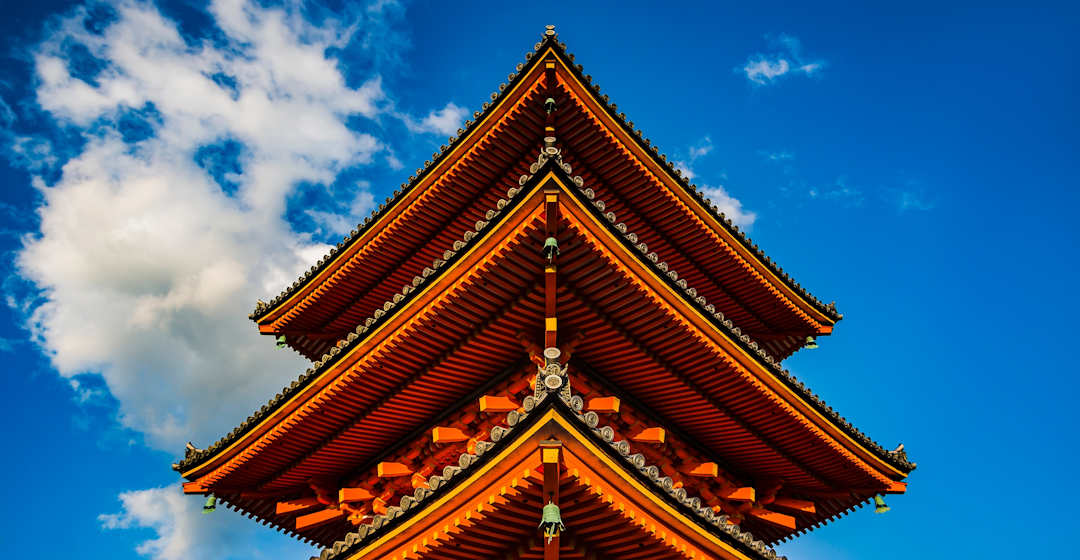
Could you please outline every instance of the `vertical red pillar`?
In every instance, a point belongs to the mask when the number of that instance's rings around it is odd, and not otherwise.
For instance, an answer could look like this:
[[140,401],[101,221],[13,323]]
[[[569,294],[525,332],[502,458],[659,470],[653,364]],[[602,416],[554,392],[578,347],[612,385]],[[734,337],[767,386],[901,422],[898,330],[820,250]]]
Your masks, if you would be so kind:
[[[540,442],[543,464],[544,496],[545,504],[549,503],[560,504],[559,489],[561,452],[562,442],[554,440]],[[544,541],[544,560],[558,560],[561,536],[556,536],[549,542],[545,537]]]
[[[552,258],[545,263],[545,313],[546,317],[545,326],[545,348],[557,347],[557,311],[556,307],[557,285],[557,253],[553,252]],[[558,192],[557,188],[545,192],[546,202],[546,238],[553,239],[557,237],[557,225],[559,217]]]

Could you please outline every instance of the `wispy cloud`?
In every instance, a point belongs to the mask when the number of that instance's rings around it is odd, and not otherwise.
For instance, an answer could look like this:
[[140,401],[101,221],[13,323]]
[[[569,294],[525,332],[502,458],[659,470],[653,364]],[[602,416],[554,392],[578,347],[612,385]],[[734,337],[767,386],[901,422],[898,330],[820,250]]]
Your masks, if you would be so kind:
[[687,147],[687,158],[673,161],[674,166],[677,170],[681,171],[684,176],[691,180],[698,176],[692,169],[692,164],[698,159],[711,153],[714,147],[710,138],[707,136],[700,139],[695,145]]
[[814,59],[806,54],[798,38],[783,34],[776,37],[769,38],[769,53],[757,53],[748,57],[747,62],[742,67],[736,68],[736,72],[745,74],[746,78],[753,84],[760,86],[774,83],[783,76],[800,74],[807,76],[816,76],[827,64],[824,60]]
[[937,201],[930,198],[926,193],[926,187],[921,181],[913,180],[907,180],[899,187],[888,187],[883,189],[881,193],[881,199],[901,213],[931,210],[937,206]]
[[[737,225],[747,230],[751,229],[757,217],[756,213],[745,209],[741,201],[730,195],[722,185],[711,186],[704,185],[700,187],[711,205],[715,206]],[[697,160],[710,154],[714,148],[710,137],[706,136],[702,138],[695,144],[687,148],[687,158],[673,161],[677,170],[681,171],[682,175],[692,180],[699,176],[693,171],[692,166]]]
[[776,152],[770,152],[763,150],[757,152],[762,157],[764,161],[777,162],[781,162],[792,159],[794,158],[794,154],[786,151]]
[[412,133],[429,133],[450,136],[455,134],[457,130],[463,123],[468,113],[467,109],[458,106],[451,102],[440,110],[433,110],[422,119],[418,120],[407,114],[399,115],[406,126]]
[[854,207],[861,206],[865,200],[862,191],[858,188],[849,184],[849,180],[847,176],[840,176],[835,182],[819,187],[810,188],[807,192],[810,198],[832,201],[848,207]]

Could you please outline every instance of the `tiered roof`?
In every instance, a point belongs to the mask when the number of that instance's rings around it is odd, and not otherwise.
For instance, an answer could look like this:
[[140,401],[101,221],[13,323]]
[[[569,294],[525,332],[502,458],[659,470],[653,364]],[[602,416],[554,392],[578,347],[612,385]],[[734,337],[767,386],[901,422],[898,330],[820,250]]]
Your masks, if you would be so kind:
[[[607,433],[585,431],[582,441],[648,426],[666,431],[672,444],[624,444],[617,455],[631,457],[632,476],[658,481],[662,470],[640,471],[650,456],[672,473],[659,487],[711,523],[724,511],[724,523],[709,525],[713,538],[749,528],[769,544],[825,522],[881,493],[904,491],[902,480],[914,467],[901,452],[887,452],[856,429],[780,367],[780,360],[800,348],[807,335],[828,334],[840,315],[807,294],[701,196],[599,92],[551,32],[476,118],[409,182],[303,278],[252,316],[263,333],[285,336],[292,347],[317,361],[308,371],[225,438],[177,464],[191,493],[214,492],[229,505],[292,532],[299,516],[317,503],[335,516],[297,535],[336,549],[356,550],[374,524],[348,534],[367,514],[330,498],[336,489],[359,483],[405,513],[404,497],[418,503],[414,488],[439,491],[428,475],[502,439],[527,411],[533,365],[545,315],[544,261],[538,256],[545,239],[545,192],[558,196],[559,329],[576,388],[589,386],[589,397],[619,397],[633,413],[613,416]],[[523,406],[500,420],[477,408],[478,395],[499,395]],[[544,101],[554,94],[559,128],[553,150],[544,150]],[[440,444],[431,430],[447,421],[474,435],[467,445]],[[379,471],[383,464],[400,465],[427,478],[404,485]],[[698,463],[716,465],[717,475],[704,477],[676,471],[691,455]],[[812,511],[777,513],[771,504],[815,502]],[[304,508],[282,511],[281,502],[306,499]],[[746,486],[758,489],[754,496],[723,493]],[[567,480],[567,492],[581,492],[589,484]],[[585,417],[582,407],[572,408],[566,418]]]

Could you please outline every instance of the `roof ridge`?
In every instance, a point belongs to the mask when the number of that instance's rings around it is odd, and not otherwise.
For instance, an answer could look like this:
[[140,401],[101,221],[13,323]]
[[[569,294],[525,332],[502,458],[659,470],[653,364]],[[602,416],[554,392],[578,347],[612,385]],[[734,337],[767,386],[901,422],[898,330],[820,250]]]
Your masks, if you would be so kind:
[[180,470],[200,463],[211,456],[221,447],[230,443],[283,403],[296,392],[303,388],[320,373],[336,362],[338,357],[355,344],[363,342],[365,334],[373,330],[375,326],[393,316],[392,310],[400,304],[407,302],[420,286],[431,278],[440,276],[442,269],[460,253],[479,241],[481,232],[506,209],[515,206],[523,199],[518,197],[527,185],[527,181],[520,181],[518,186],[507,190],[508,199],[500,199],[494,208],[488,210],[484,219],[476,222],[474,231],[466,232],[462,239],[454,242],[451,249],[444,251],[443,258],[434,260],[431,266],[426,268],[390,300],[387,301],[349,335],[340,341],[318,360],[299,377],[230,433],[205,449],[188,448],[185,459],[180,463],[174,465],[174,470]]
[[578,188],[579,195],[590,201],[595,212],[604,218],[609,228],[618,232],[623,240],[646,257],[639,259],[642,264],[649,264],[661,272],[657,274],[674,287],[689,302],[695,304],[708,313],[707,317],[733,335],[729,338],[770,369],[790,388],[801,393],[809,404],[883,460],[910,473],[916,465],[908,462],[902,450],[897,453],[887,451],[837,413],[815,394],[811,392],[762,348],[701,296],[662,261],[642,243],[635,245],[637,235],[628,231],[624,224],[614,225],[617,218],[613,212],[604,213],[605,207],[602,200],[594,200],[595,194],[584,186],[584,180],[579,176],[571,177],[572,167],[562,161],[560,149],[546,148],[538,155],[538,161],[530,166],[530,175],[519,176],[519,186],[507,190],[507,199],[500,199],[494,208],[487,211],[485,219],[477,222],[475,231],[466,232],[462,240],[454,242],[452,248],[445,251],[442,259],[437,259],[398,294],[389,300],[353,332],[343,339],[303,374],[231,432],[207,448],[202,450],[189,446],[183,461],[174,465],[174,470],[182,470],[202,463],[216,454],[217,450],[230,444],[273,412],[295,393],[303,389],[320,373],[338,361],[336,357],[355,344],[363,342],[365,334],[377,324],[393,316],[392,310],[411,296],[429,277],[442,275],[438,271],[479,238],[479,233],[506,208],[516,206],[522,199],[517,196],[530,185],[534,189],[538,183],[535,179],[540,170],[549,167],[557,169]]
[[[660,276],[689,302],[699,306],[715,324],[722,327],[733,336],[728,337],[779,376],[789,388],[797,391],[817,410],[831,419],[846,432],[892,465],[909,471],[915,469],[915,464],[908,461],[902,449],[896,452],[889,451],[868,437],[830,407],[787,370],[782,368],[781,361],[777,360],[719,311],[683,279],[679,279],[677,271],[669,267],[666,262],[660,261],[656,252],[650,252],[646,243],[638,243],[637,235],[629,230],[623,222],[616,224],[617,216],[612,212],[605,212],[606,206],[602,200],[596,200],[594,191],[585,187],[581,176],[574,176],[573,181],[583,197],[590,201],[595,213],[602,217],[609,229],[613,229],[628,247],[636,249],[643,264],[650,264],[658,271]],[[562,164],[562,170],[569,174],[569,164]]]
[[[507,83],[503,83],[490,95],[491,103],[483,102],[482,111],[474,111],[472,120],[466,120],[464,128],[459,128],[456,135],[451,137],[424,164],[383,203],[367,217],[326,255],[294,282],[268,303],[258,300],[255,310],[248,317],[258,321],[299,289],[305,286],[333,261],[338,253],[350,247],[360,239],[365,229],[396,204],[423,180],[458,140],[468,135],[499,103],[501,97],[526,70],[537,64],[539,58],[530,52],[525,55],[526,62],[517,64],[515,73],[509,73]],[[781,280],[818,310],[835,320],[840,320],[844,316],[836,311],[835,302],[827,304],[820,301],[798,283],[769,257],[729,218],[714,205],[679,169],[644,136],[641,130],[634,130],[632,121],[627,120],[625,113],[616,113],[617,105],[610,102],[608,95],[600,95],[600,86],[595,83],[592,87],[596,97],[615,120],[620,123],[659,166],[667,169],[669,173],[684,190],[698,199],[701,204],[725,229],[774,273]],[[555,52],[565,57],[566,66],[586,83],[592,84],[592,76],[584,73],[584,66],[574,63],[576,56],[567,51],[566,44],[558,41],[558,34],[547,28],[541,40],[534,45],[534,51],[539,52],[546,46],[552,46]]]

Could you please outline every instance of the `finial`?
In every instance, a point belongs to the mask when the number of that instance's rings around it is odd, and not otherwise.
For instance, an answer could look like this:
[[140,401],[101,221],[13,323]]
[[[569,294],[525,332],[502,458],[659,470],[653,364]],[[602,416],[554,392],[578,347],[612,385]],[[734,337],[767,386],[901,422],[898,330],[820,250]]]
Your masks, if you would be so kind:
[[554,32],[555,26],[553,25],[547,25],[546,28],[545,35],[548,36],[554,36],[555,34],[555,30]]

